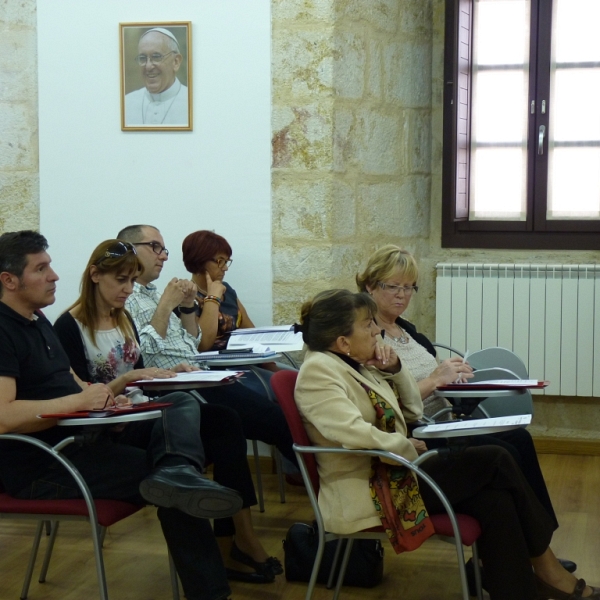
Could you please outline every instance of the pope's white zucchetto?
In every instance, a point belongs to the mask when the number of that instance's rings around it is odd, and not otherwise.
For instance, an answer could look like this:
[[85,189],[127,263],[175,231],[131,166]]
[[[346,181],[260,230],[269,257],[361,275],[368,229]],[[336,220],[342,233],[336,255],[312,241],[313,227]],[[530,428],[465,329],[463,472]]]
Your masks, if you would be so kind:
[[151,32],[158,32],[164,35],[165,35],[171,39],[176,43],[178,50],[179,48],[179,44],[177,39],[174,34],[170,31],[164,28],[160,27],[156,27],[148,30],[144,32],[140,38],[140,40],[146,35]]

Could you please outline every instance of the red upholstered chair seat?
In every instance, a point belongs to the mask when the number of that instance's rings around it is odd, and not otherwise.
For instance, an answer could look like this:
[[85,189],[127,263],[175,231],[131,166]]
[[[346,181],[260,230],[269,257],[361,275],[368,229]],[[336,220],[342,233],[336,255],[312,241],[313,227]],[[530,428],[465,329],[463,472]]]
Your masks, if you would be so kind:
[[[85,500],[49,500],[45,499],[39,500],[25,500],[12,497],[5,493],[0,493],[0,513],[17,514],[30,514],[72,516],[89,516]],[[99,524],[104,527],[108,527],[140,510],[142,506],[116,500],[94,500]]]

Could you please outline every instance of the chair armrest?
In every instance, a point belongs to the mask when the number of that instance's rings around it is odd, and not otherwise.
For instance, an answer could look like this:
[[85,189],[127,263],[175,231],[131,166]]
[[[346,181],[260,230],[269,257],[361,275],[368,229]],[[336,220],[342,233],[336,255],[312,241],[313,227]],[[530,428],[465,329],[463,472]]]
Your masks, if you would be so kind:
[[456,354],[461,357],[464,357],[464,353],[448,345],[441,343],[437,342],[433,342],[432,345],[436,348],[442,348],[448,350],[452,353]]
[[296,360],[292,357],[290,353],[282,351],[281,353],[284,358],[288,361],[293,368],[297,370],[300,368]]
[[0,434],[0,440],[13,441],[24,443],[37,447],[51,456],[59,463],[63,466],[75,481],[86,503],[90,519],[97,523],[98,519],[95,505],[90,491],[85,481],[75,466],[57,450],[45,442],[33,437],[22,434],[11,433],[7,434]]

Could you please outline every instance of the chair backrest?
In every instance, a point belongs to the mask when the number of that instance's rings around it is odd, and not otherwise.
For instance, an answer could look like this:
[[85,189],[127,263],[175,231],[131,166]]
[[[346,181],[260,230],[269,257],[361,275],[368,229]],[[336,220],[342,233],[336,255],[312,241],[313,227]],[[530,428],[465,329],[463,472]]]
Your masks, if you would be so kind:
[[505,348],[499,347],[490,347],[472,353],[468,357],[469,364],[475,369],[500,368],[508,369],[516,374],[517,378],[522,379],[530,379],[524,363],[515,353]]
[[[473,416],[497,417],[513,415],[528,414],[533,414],[533,404],[531,392],[527,390],[522,394],[516,396],[496,398],[489,397],[481,403],[473,413]],[[506,368],[493,367],[495,368],[482,368],[475,371],[474,377],[468,381],[475,382],[487,381],[495,379],[513,379],[517,380],[522,378],[512,371]]]
[[[275,373],[270,380],[270,384],[283,411],[291,433],[294,443],[303,446],[313,446],[306,431],[297,407],[294,396],[294,391],[297,378],[299,372],[287,370],[282,370]],[[303,458],[309,474],[315,493],[318,494],[319,488],[319,479],[316,459],[314,454],[304,454]]]

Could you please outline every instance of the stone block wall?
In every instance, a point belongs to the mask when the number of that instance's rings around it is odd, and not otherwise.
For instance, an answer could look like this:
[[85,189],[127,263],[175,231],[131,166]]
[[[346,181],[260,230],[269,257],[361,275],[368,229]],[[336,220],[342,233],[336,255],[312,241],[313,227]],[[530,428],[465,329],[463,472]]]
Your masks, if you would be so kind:
[[274,322],[296,321],[301,302],[319,291],[334,287],[354,287],[354,275],[365,263],[370,252],[383,243],[398,243],[418,253],[427,245],[430,225],[431,124],[431,0],[272,0],[273,89],[273,226]]
[[0,0],[0,232],[29,228],[37,228],[39,224],[39,173],[38,150],[36,10],[36,0]]

